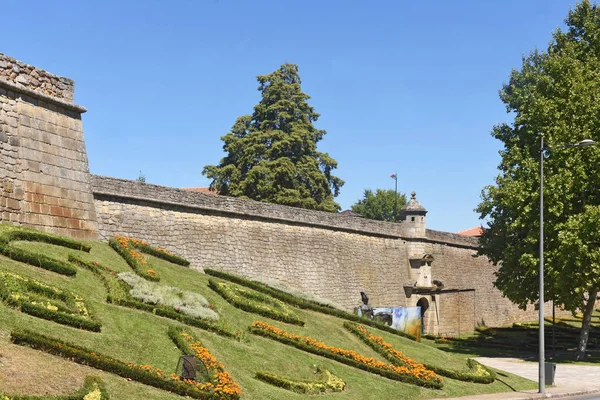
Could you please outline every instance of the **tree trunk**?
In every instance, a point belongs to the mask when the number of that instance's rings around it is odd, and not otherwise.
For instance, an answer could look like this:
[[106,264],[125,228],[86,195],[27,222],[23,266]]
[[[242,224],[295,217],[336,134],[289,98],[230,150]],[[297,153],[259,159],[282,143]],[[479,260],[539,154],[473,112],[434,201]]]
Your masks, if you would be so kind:
[[598,293],[598,288],[592,288],[589,293],[587,302],[583,316],[582,325],[580,336],[579,344],[577,350],[575,359],[578,361],[584,360],[586,357],[586,349],[589,336],[589,332],[591,323],[591,319]]

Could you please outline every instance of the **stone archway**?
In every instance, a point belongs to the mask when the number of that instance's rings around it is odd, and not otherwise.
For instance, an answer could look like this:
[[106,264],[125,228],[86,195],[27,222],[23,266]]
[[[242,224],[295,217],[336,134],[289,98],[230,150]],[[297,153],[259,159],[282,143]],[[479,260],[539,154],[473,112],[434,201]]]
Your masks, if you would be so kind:
[[417,305],[419,307],[421,307],[421,333],[424,334],[425,332],[425,314],[429,307],[429,301],[424,297],[423,297],[418,300]]

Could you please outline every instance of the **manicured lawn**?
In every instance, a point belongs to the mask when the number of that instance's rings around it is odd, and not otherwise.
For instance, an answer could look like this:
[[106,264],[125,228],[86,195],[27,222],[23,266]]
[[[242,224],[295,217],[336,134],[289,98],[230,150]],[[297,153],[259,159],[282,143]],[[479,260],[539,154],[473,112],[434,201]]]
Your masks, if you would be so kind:
[[[168,374],[174,372],[180,353],[167,335],[167,327],[181,323],[145,312],[106,303],[106,291],[100,280],[91,272],[78,267],[76,277],[68,277],[36,267],[0,257],[0,268],[82,295],[103,326],[100,333],[81,330],[31,316],[0,303],[0,389],[20,393],[68,393],[79,388],[85,376],[91,374],[102,377],[113,399],[141,400],[176,399],[182,397],[104,372],[81,366],[67,360],[38,351],[11,344],[8,336],[13,328],[26,328],[79,345],[130,363],[145,364],[160,368]],[[327,369],[344,380],[347,385],[345,392],[325,394],[323,398],[363,399],[367,398],[390,399],[422,399],[508,391],[536,388],[535,383],[509,374],[499,376],[500,380],[488,385],[462,382],[445,378],[443,390],[427,389],[391,380],[248,333],[241,341],[225,338],[198,328],[191,328],[213,355],[218,359],[241,387],[243,399],[297,399],[306,397],[264,383],[254,378],[255,372],[259,370],[288,376],[295,379],[312,379],[315,364]],[[304,327],[279,322],[235,308],[208,287],[208,277],[200,272],[147,255],[148,268],[155,270],[161,278],[160,284],[173,286],[202,295],[212,304],[224,323],[233,329],[245,332],[252,322],[260,320],[287,331],[304,336],[310,336],[328,345],[356,351],[367,357],[386,360],[341,326],[345,320],[311,311],[293,309],[298,317],[307,323]],[[465,356],[438,350],[430,340],[419,343],[373,328],[368,328],[416,361],[466,371]],[[132,270],[120,256],[105,243],[94,242],[90,253],[48,244],[28,242],[14,242],[10,244],[67,262],[68,254],[75,254],[84,259],[98,262],[120,272]]]

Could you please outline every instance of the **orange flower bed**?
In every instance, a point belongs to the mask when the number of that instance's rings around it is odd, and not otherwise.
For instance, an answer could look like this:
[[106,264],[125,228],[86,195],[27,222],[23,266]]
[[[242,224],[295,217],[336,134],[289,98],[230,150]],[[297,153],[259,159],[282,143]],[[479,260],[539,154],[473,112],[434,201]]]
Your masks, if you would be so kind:
[[442,379],[436,375],[433,371],[427,369],[421,364],[405,356],[407,364],[403,366],[397,366],[379,361],[372,357],[366,357],[352,350],[347,350],[335,347],[329,346],[324,343],[310,337],[292,334],[284,330],[275,327],[261,321],[255,321],[251,327],[251,332],[277,340],[286,344],[290,344],[303,350],[316,354],[328,357],[355,367],[370,371],[389,378],[394,379],[427,387],[438,388],[442,388]]
[[[210,378],[210,382],[198,382],[191,380],[184,380],[184,382],[195,386],[202,391],[212,391],[219,399],[238,399],[241,394],[241,390],[239,386],[233,379],[229,373],[225,371],[224,365],[215,358],[206,347],[203,346],[201,342],[197,340],[187,333],[181,331],[180,335],[189,347],[205,366],[209,372]],[[175,380],[180,378],[174,376]]]

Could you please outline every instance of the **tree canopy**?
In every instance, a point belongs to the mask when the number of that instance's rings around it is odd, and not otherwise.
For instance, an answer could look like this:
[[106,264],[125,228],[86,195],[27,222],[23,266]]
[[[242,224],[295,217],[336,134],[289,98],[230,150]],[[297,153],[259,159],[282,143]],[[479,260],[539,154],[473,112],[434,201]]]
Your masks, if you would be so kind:
[[267,75],[257,77],[262,98],[254,108],[253,114],[239,117],[229,132],[221,138],[224,143],[223,149],[227,154],[217,166],[209,165],[204,167],[203,174],[212,179],[211,188],[216,189],[220,195],[233,196],[298,207],[332,212],[339,211],[340,207],[334,200],[345,181],[331,174],[338,163],[326,153],[317,152],[317,144],[325,135],[327,131],[316,129],[313,124],[320,116],[308,102],[311,97],[302,92],[298,66],[293,64],[284,64],[275,71]]
[[376,189],[375,193],[370,189],[366,189],[363,194],[363,198],[359,200],[351,206],[352,211],[361,214],[363,217],[376,220],[394,222],[394,207],[396,207],[396,221],[400,210],[406,203],[406,195],[398,192],[397,195],[393,189]]
[[512,71],[509,82],[501,88],[500,97],[514,118],[514,122],[497,124],[491,135],[502,142],[500,170],[494,185],[484,188],[481,202],[477,209],[481,218],[488,221],[488,227],[481,239],[480,254],[486,255],[499,267],[495,284],[508,298],[522,307],[539,299],[538,279],[540,216],[540,133],[548,145],[544,151],[544,188],[545,298],[556,302],[571,311],[584,310],[584,320],[576,359],[584,358],[591,315],[600,284],[600,146],[577,148],[567,146],[585,139],[600,140],[600,9],[584,0],[570,11],[565,21],[566,28],[555,31],[547,51],[534,51],[524,58],[521,69]]

